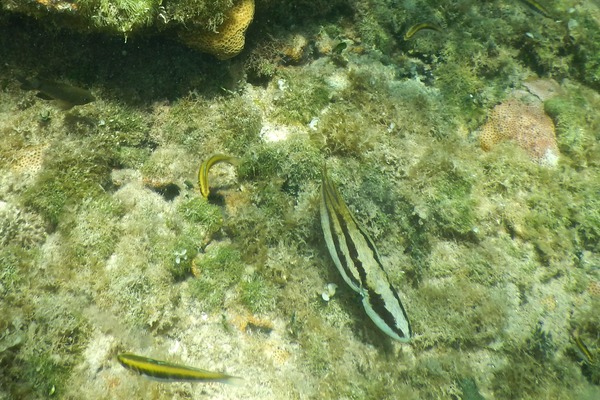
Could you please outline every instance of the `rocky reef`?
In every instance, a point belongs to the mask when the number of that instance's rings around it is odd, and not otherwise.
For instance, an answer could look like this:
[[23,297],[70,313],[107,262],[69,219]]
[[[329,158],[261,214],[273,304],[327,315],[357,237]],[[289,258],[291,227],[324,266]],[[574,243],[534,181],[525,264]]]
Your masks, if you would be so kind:
[[[450,1],[418,0],[250,1],[0,1],[0,336],[0,399],[192,398],[239,399],[512,399],[521,398],[594,399],[600,397],[600,112],[600,9],[594,1]],[[364,312],[360,297],[347,286],[328,254],[319,217],[321,174],[324,163],[341,197],[376,245],[391,285],[399,291],[413,330],[410,343],[400,343],[383,334]],[[238,384],[155,382],[122,367],[116,359],[123,352],[242,377]],[[63,111],[52,100],[21,89],[19,78],[37,77],[91,91],[95,100]],[[231,31],[238,35],[217,51],[207,51],[196,33],[222,35],[234,9],[251,6]],[[206,176],[211,193],[201,194],[198,179],[200,164],[216,153],[236,157],[240,162],[214,164]]]
[[161,32],[168,36],[177,37],[193,47],[214,55],[220,59],[232,57],[243,49],[245,31],[252,20],[254,11],[254,0],[218,0],[214,1],[196,0],[176,0],[163,3],[159,0],[128,0],[118,1],[96,0],[59,1],[49,0],[29,1],[4,1],[0,3],[5,10],[31,16],[45,23],[55,23],[82,33],[101,32],[125,36],[151,34]]

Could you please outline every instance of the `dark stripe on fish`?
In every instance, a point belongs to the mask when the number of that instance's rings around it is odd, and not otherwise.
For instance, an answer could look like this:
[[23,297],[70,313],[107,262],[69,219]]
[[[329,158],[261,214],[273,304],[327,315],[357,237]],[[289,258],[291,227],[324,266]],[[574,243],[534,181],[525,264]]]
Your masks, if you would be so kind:
[[523,2],[531,9],[539,13],[545,17],[549,18],[553,18],[550,14],[542,4],[535,0],[520,0]]
[[406,312],[396,291],[390,283],[389,278],[381,262],[376,246],[366,231],[362,228],[341,197],[337,189],[328,177],[324,165],[322,176],[321,201],[320,208],[322,229],[327,246],[334,263],[347,284],[362,296],[365,310],[374,323],[385,333],[398,341],[409,341],[412,333]]
[[233,379],[240,379],[220,372],[213,372],[188,366],[150,358],[130,353],[123,353],[116,356],[122,366],[139,374],[163,381],[170,381],[174,382],[178,381],[199,382],[216,382],[229,383]]

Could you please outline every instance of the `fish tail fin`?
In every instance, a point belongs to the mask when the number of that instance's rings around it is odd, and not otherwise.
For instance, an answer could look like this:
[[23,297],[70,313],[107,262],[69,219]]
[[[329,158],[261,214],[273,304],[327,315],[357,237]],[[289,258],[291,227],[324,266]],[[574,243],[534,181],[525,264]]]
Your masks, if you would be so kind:
[[38,89],[40,85],[39,80],[34,78],[34,79],[29,80],[23,75],[19,74],[15,77],[21,84],[20,88],[23,90],[36,90]]
[[227,377],[219,381],[222,383],[229,384],[235,386],[240,386],[243,384],[244,380],[244,379],[239,377],[233,376],[227,376]]
[[230,158],[229,156],[228,163],[231,165],[235,167],[238,167],[241,163],[241,158],[235,157],[236,156],[231,156]]

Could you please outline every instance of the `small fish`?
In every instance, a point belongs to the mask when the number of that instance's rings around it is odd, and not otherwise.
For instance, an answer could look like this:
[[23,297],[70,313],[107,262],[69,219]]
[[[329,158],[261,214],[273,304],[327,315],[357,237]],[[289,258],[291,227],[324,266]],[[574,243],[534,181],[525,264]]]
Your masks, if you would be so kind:
[[593,355],[587,347],[581,338],[576,332],[572,332],[571,335],[578,349],[584,357],[583,357],[588,364],[594,364],[595,360]]
[[342,41],[341,40],[338,44],[333,47],[332,52],[334,54],[341,54],[347,47],[348,46],[346,42]]
[[187,366],[154,359],[141,356],[130,353],[123,353],[116,356],[122,366],[137,373],[148,377],[154,379],[167,382],[210,382],[233,383],[233,380],[242,379],[219,372],[213,372]]
[[198,182],[202,196],[205,198],[209,198],[210,190],[208,182],[208,172],[212,166],[218,163],[225,162],[235,166],[239,165],[240,159],[236,157],[220,154],[216,154],[205,160],[201,165],[199,169],[198,176]]
[[320,207],[321,223],[326,244],[333,261],[345,282],[355,291],[362,296],[362,303],[367,314],[380,329],[395,340],[407,342],[411,339],[411,327],[405,310],[396,291],[389,282],[388,276],[384,269],[374,243],[368,234],[358,223],[341,197],[338,191],[327,175],[326,167],[324,165],[322,173],[321,202]]
[[552,18],[550,14],[542,4],[535,0],[521,0],[526,4],[532,9],[536,11],[545,17],[550,18]]
[[34,78],[29,80],[19,75],[17,79],[21,84],[20,88],[24,90],[38,90],[37,97],[47,100],[55,100],[61,109],[67,110],[76,105],[83,105],[91,102],[95,100],[95,97],[87,90],[62,83],[42,79],[38,78]]
[[426,22],[422,22],[424,23],[419,23],[412,26],[407,31],[404,36],[404,40],[406,41],[408,40],[418,32],[421,30],[425,29],[432,30],[439,32],[443,32],[442,28],[435,24]]

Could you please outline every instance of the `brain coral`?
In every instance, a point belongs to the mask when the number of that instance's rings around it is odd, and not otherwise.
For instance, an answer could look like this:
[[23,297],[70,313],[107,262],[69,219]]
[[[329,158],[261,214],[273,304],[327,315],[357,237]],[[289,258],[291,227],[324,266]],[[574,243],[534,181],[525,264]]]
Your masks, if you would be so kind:
[[508,140],[512,141],[528,153],[533,160],[543,165],[550,166],[556,165],[559,155],[553,122],[544,112],[541,105],[526,104],[514,98],[498,105],[493,109],[486,122],[481,129],[480,136],[480,142],[482,149],[488,151],[497,144]]
[[184,32],[180,33],[180,37],[187,45],[200,51],[209,53],[221,60],[225,60],[233,57],[241,52],[244,46],[245,40],[245,33],[253,18],[255,6],[254,0],[238,0],[238,2],[229,10],[225,16],[224,22],[217,28],[217,32],[203,31]]

